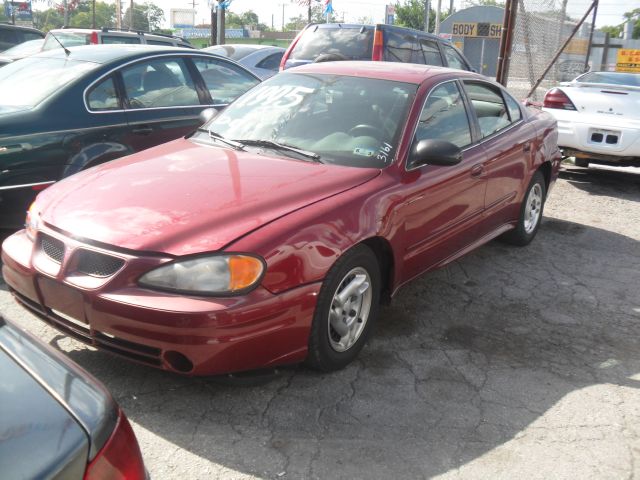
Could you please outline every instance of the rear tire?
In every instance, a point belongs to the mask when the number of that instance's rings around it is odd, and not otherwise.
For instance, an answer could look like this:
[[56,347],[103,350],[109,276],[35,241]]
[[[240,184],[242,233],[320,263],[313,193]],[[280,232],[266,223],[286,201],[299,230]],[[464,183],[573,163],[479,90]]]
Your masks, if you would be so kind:
[[527,189],[520,207],[520,215],[517,223],[516,228],[504,234],[501,239],[506,242],[518,246],[524,246],[530,243],[535,236],[540,226],[542,219],[544,204],[546,197],[546,184],[543,176],[541,172],[537,171],[534,175]]
[[370,248],[364,245],[358,245],[347,252],[335,263],[329,271],[320,290],[309,337],[307,365],[317,370],[328,372],[341,369],[354,360],[366,342],[378,315],[380,299],[381,276],[377,258]]

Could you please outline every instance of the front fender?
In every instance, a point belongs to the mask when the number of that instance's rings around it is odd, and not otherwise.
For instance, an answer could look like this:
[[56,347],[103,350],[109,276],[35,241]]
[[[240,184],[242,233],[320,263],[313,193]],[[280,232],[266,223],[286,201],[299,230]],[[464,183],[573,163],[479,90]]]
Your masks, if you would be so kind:
[[387,223],[390,217],[386,212],[389,208],[383,184],[389,180],[379,176],[375,179],[360,186],[308,206],[284,216],[256,230],[227,246],[226,251],[251,252],[262,256],[267,264],[267,271],[261,285],[274,293],[279,293],[301,285],[322,281],[331,267],[342,254],[355,245],[367,239],[378,236],[387,238],[389,233]]

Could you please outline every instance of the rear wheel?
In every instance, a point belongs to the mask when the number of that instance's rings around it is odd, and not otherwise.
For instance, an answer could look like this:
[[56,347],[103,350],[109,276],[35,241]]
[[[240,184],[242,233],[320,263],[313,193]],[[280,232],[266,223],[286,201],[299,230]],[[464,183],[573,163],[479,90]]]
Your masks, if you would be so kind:
[[323,371],[331,371],[341,369],[354,360],[366,342],[378,314],[380,294],[380,270],[376,257],[366,245],[358,245],[343,255],[330,270],[321,288],[313,320],[309,341],[309,351],[306,363],[313,368]]
[[538,171],[534,175],[529,185],[520,209],[520,215],[515,229],[508,232],[501,237],[505,241],[514,245],[524,246],[530,243],[535,236],[539,228],[541,222],[546,194],[546,185],[542,173]]

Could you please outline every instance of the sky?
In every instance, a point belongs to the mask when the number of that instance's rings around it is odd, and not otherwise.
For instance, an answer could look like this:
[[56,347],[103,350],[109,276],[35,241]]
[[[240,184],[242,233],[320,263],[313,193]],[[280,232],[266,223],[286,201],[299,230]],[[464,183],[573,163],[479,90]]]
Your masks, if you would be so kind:
[[[276,29],[282,28],[282,15],[284,6],[285,24],[290,18],[303,14],[306,18],[306,8],[298,6],[294,0],[232,0],[230,11],[239,14],[248,10],[252,10],[258,14],[261,22],[269,26],[273,24]],[[365,17],[371,17],[375,23],[384,21],[385,4],[392,4],[396,1],[382,0],[333,0],[333,8],[338,14],[338,18],[342,19],[343,14],[346,22],[353,22]],[[598,9],[597,26],[616,25],[624,21],[622,14],[627,11],[640,7],[640,0],[600,0]],[[580,18],[591,4],[591,0],[568,0],[568,14],[575,18]],[[190,8],[193,0],[151,0],[166,9],[166,18],[170,8]],[[212,0],[196,0],[198,13],[195,21],[199,23],[204,19],[207,24],[210,17],[209,6]],[[457,10],[472,5],[469,0],[454,0],[454,5]],[[450,0],[442,0],[443,9],[448,9]],[[433,6],[437,5],[437,0],[431,0]],[[545,0],[537,0],[541,5]],[[560,0],[556,0],[555,4],[560,4]]]

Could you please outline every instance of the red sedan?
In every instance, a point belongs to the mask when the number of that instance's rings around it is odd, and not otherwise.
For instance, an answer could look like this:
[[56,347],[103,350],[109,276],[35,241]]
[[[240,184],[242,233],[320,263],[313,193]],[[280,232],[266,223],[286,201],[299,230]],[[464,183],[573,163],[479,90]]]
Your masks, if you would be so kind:
[[341,368],[354,359],[365,343],[378,314],[380,301],[388,301],[404,283],[427,271],[439,268],[498,236],[520,246],[532,241],[540,225],[545,199],[559,171],[556,122],[546,113],[523,108],[499,85],[473,73],[421,65],[337,62],[309,65],[281,73],[245,94],[188,138],[177,140],[71,176],[41,193],[29,211],[27,228],[8,238],[3,245],[4,277],[18,302],[61,331],[91,345],[151,366],[191,375],[208,375],[304,361],[324,372]]

